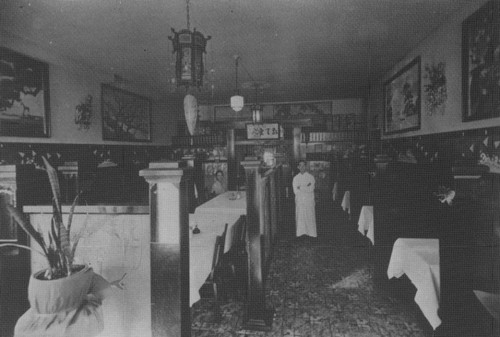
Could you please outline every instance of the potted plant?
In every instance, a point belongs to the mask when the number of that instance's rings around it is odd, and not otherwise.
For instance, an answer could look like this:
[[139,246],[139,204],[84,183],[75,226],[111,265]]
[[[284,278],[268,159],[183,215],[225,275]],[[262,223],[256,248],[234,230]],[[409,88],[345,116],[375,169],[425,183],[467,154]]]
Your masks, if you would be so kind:
[[48,268],[31,274],[28,289],[28,296],[30,308],[17,322],[15,329],[15,336],[96,336],[103,328],[103,323],[100,305],[107,294],[107,290],[112,286],[123,289],[122,281],[125,276],[118,280],[109,282],[94,272],[89,265],[74,264],[74,258],[79,239],[79,235],[71,242],[70,238],[71,226],[74,210],[80,196],[81,190],[76,196],[71,206],[67,224],[64,225],[61,206],[59,182],[56,170],[50,164],[46,158],[42,156],[48,176],[53,196],[52,205],[53,209],[50,229],[47,242],[42,234],[33,227],[26,216],[16,208],[11,205],[7,205],[8,211],[16,222],[40,247],[42,251],[27,246],[9,243],[0,245],[0,247],[9,245],[32,250],[44,256],[48,264]]

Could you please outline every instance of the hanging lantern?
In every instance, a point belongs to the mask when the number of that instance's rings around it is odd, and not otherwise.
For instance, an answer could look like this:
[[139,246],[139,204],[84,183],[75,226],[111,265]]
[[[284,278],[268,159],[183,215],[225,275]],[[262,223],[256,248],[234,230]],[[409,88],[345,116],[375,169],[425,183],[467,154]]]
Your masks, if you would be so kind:
[[183,29],[177,32],[172,28],[173,36],[169,36],[169,38],[172,42],[173,46],[173,51],[176,55],[176,64],[175,68],[176,72],[176,80],[177,86],[194,87],[200,88],[203,84],[203,76],[204,72],[203,55],[206,51],[207,41],[211,39],[211,35],[206,37],[195,29],[191,32],[190,28],[189,5],[189,0],[187,0],[187,29]]
[[184,110],[186,122],[188,129],[189,132],[191,136],[195,134],[196,125],[198,117],[198,105],[197,100],[193,95],[187,94],[184,99]]
[[262,106],[258,104],[254,104],[251,109],[252,113],[252,117],[253,123],[262,123]]

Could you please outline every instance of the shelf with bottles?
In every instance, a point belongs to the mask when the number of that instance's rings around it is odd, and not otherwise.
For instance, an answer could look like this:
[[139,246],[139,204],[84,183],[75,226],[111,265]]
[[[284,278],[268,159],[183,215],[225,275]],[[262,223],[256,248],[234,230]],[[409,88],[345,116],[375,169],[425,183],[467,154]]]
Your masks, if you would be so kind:
[[226,146],[226,137],[221,134],[202,134],[204,135],[184,136],[176,136],[172,137],[172,146],[179,147],[193,147],[216,146]]
[[324,142],[340,142],[345,141],[349,142],[366,140],[367,136],[365,131],[359,130],[351,130],[347,131],[321,131],[301,132],[301,143]]

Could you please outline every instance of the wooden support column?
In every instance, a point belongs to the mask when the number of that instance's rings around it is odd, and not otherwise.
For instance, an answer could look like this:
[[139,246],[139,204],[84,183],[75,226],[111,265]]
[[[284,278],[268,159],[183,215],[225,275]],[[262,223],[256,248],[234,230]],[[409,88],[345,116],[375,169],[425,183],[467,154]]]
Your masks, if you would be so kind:
[[139,174],[144,177],[150,186],[151,264],[151,297],[152,337],[189,337],[191,333],[191,323],[189,299],[189,194],[193,189],[192,168],[180,168],[179,163],[163,163],[158,165],[152,165],[161,168],[152,168],[141,170]]
[[267,331],[271,330],[274,315],[274,311],[266,306],[265,297],[265,290],[263,269],[265,264],[261,237],[261,222],[264,216],[261,203],[263,199],[260,178],[259,170],[260,166],[260,161],[241,162],[246,174],[247,190],[247,233],[248,235],[247,248],[249,258],[248,271],[248,297],[247,310],[243,329]]

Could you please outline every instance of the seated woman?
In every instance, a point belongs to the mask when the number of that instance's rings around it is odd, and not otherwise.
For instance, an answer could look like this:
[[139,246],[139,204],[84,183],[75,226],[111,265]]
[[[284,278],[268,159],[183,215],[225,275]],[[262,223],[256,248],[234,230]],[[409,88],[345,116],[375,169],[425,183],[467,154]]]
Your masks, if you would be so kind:
[[218,170],[215,176],[215,180],[212,186],[210,193],[213,196],[215,196],[223,193],[227,191],[227,187],[226,182],[224,178],[224,174],[222,170]]

